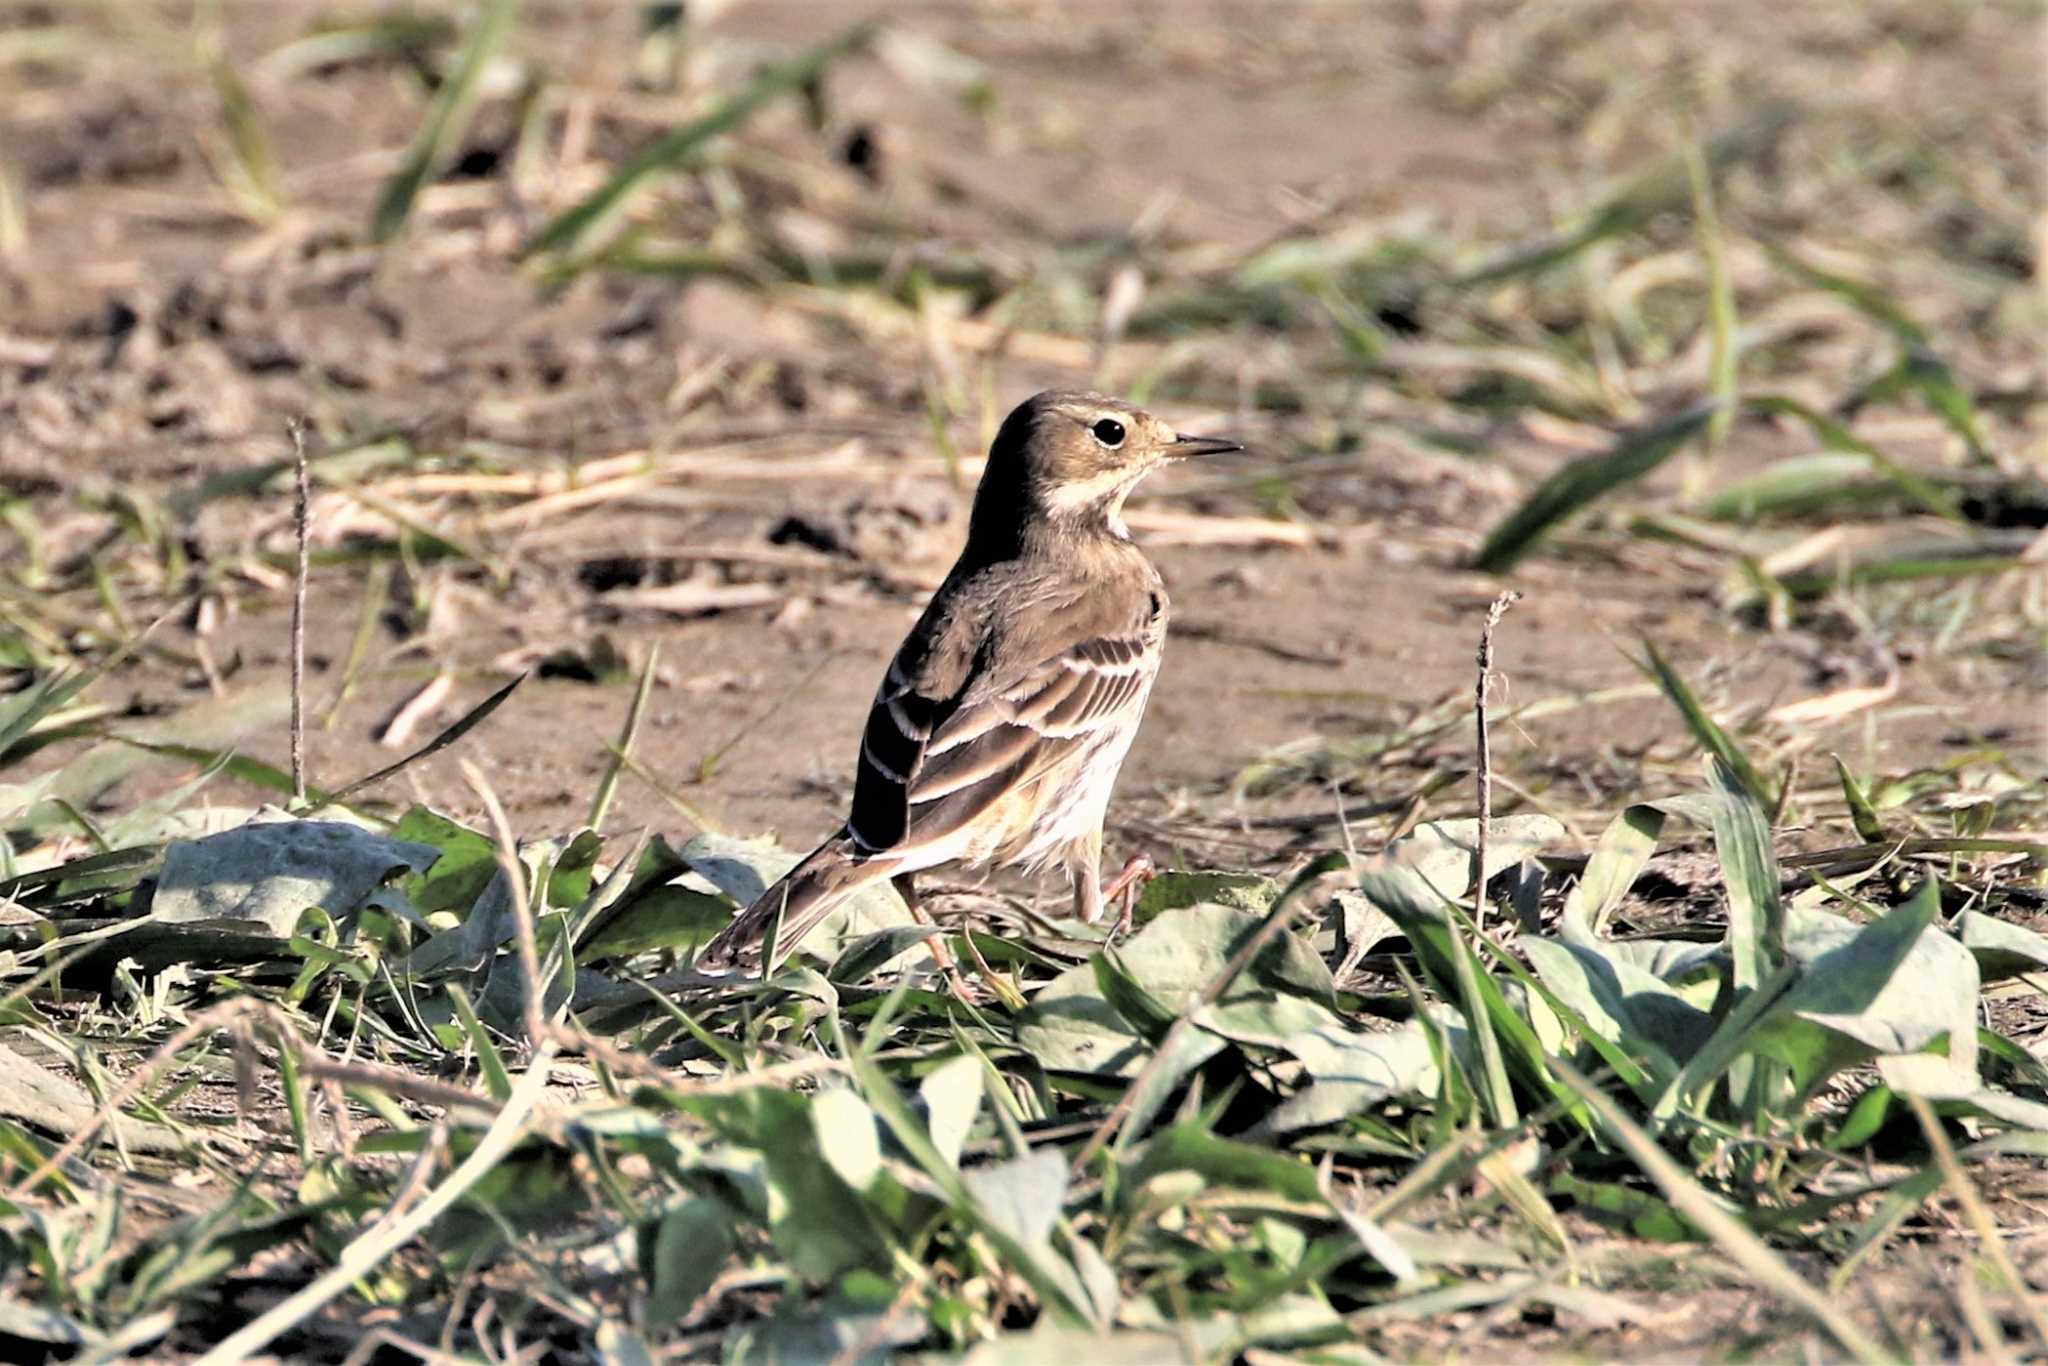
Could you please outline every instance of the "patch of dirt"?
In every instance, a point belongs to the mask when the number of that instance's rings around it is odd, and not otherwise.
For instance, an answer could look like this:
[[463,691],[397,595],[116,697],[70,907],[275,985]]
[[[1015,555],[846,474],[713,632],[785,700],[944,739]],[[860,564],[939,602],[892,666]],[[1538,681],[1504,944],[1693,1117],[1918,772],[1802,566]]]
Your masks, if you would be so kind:
[[[415,104],[388,98],[389,67],[344,63],[295,81],[253,80],[288,205],[270,224],[248,223],[220,184],[220,119],[202,92],[130,83],[117,67],[29,92],[7,130],[28,193],[27,244],[0,273],[0,471],[63,548],[92,532],[80,507],[131,491],[174,500],[203,481],[282,456],[284,419],[303,412],[329,433],[385,431],[421,450],[491,447],[509,471],[544,471],[633,450],[744,457],[750,471],[682,482],[663,503],[603,502],[479,532],[503,579],[429,568],[394,591],[433,603],[400,631],[377,630],[364,683],[311,741],[312,772],[333,783],[391,758],[367,744],[375,722],[436,666],[458,675],[443,721],[523,663],[606,636],[632,661],[662,649],[661,685],[636,757],[713,820],[804,842],[836,820],[862,712],[886,656],[959,541],[971,487],[934,463],[916,353],[851,344],[834,321],[724,285],[589,277],[543,290],[515,259],[536,186],[504,174],[513,130],[501,114],[481,119],[459,169],[433,189],[404,250],[363,246],[369,202],[417,124]],[[890,190],[959,233],[1068,240],[1141,219],[1192,243],[1263,241],[1341,198],[1402,202],[1444,219],[1535,216],[1544,176],[1582,165],[1582,148],[1527,100],[1473,114],[1409,69],[1418,47],[1478,42],[1458,16],[1419,6],[1414,17],[1216,6],[913,6],[904,22],[987,64],[997,113],[979,114],[868,59],[832,77],[835,119],[885,146]],[[1123,787],[1122,812],[1156,821],[1277,745],[1386,727],[1468,687],[1476,624],[1499,583],[1458,566],[1517,493],[1497,465],[1369,445],[1360,460],[1301,482],[1313,530],[1298,547],[1182,545],[1169,522],[1149,537],[1178,602],[1177,636]],[[1613,561],[1537,559],[1515,575],[1526,596],[1499,638],[1504,705],[1638,684],[1628,653],[1649,635],[1738,715],[1833,686],[1800,645],[1729,621],[1675,552],[1640,542]],[[538,677],[463,751],[483,760],[524,831],[571,825],[621,721],[627,690]],[[182,533],[230,609],[204,642],[174,623],[160,640],[219,662],[233,687],[278,675],[287,656],[282,597],[236,580],[235,559],[251,540],[280,551],[286,510],[271,497],[206,504]],[[1866,762],[1931,763],[1988,725],[2039,744],[2038,699],[1983,696],[1941,658],[1905,664],[1896,705],[1843,736]],[[1663,702],[1632,696],[1501,731],[1502,769],[1599,797],[1601,754],[1636,755],[1679,734]],[[624,87],[632,37],[622,8],[544,7],[522,36],[555,75],[597,91]],[[978,356],[988,408],[952,421],[952,440],[971,453],[1001,409],[1042,383],[1092,379],[1039,355]],[[335,685],[360,609],[358,574],[319,574],[311,633],[315,701]],[[831,32],[856,6],[738,5],[713,25],[719,36],[791,42]],[[227,52],[244,69],[310,27],[317,5],[231,6]],[[1153,481],[1145,510],[1257,513],[1228,471],[1181,469]],[[447,757],[408,775],[414,794],[460,811],[472,804]],[[711,589],[701,613],[616,605],[677,582]],[[612,820],[669,824],[676,816],[643,786],[629,782]],[[1272,413],[1235,416],[1236,426],[1272,450],[1309,434]],[[175,705],[199,674],[130,673],[137,696]],[[769,144],[819,160],[791,112],[761,120]],[[1984,85],[2018,76],[1989,33],[1971,33],[1962,50],[1985,58]],[[1560,457],[1512,427],[1491,434],[1518,464]],[[582,130],[600,142],[645,136],[614,110]],[[1233,415],[1163,400],[1171,417],[1232,424]],[[811,173],[847,193],[860,173],[826,164]],[[1734,6],[1763,46],[1770,22],[1756,6]],[[274,728],[251,738],[261,753],[282,751]]]

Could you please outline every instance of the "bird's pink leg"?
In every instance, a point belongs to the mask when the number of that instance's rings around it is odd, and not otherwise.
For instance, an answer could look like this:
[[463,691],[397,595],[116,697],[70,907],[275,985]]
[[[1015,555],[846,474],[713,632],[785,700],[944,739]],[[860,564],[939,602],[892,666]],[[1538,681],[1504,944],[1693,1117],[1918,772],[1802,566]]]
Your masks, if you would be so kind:
[[1129,858],[1117,876],[1099,895],[1106,901],[1120,899],[1120,909],[1116,933],[1121,936],[1129,933],[1136,906],[1145,886],[1157,872],[1155,861],[1147,853],[1139,852]]
[[[972,1005],[973,999],[941,934],[935,934],[927,940],[928,951],[945,976],[952,994],[962,1002]],[[914,874],[903,873],[895,876],[891,881],[913,918],[922,925],[936,928],[936,921],[923,906],[914,885]]]

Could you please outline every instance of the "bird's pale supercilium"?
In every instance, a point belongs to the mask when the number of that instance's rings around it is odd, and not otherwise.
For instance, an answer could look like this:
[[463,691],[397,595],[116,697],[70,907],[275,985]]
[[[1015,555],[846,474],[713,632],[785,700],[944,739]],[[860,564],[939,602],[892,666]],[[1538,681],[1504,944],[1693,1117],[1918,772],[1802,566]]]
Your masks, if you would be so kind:
[[[712,971],[786,952],[847,897],[888,878],[916,909],[915,873],[943,865],[1061,866],[1071,879],[1075,912],[1086,922],[1100,918],[1102,829],[1110,792],[1140,722],[1160,660],[1170,607],[1161,577],[1131,540],[1121,513],[1126,496],[1149,471],[1175,459],[1241,450],[1234,440],[1183,435],[1136,407],[1094,393],[1048,390],[1017,406],[999,429],[976,495],[964,551],[887,667],[862,735],[852,810],[841,828],[736,917],[700,954],[698,967]],[[779,943],[762,943],[779,920]]]

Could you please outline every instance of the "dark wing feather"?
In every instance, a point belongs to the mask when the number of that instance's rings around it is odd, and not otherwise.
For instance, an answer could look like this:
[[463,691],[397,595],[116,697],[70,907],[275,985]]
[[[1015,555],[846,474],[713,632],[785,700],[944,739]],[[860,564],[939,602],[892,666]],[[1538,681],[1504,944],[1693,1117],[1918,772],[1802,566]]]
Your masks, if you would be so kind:
[[894,850],[947,836],[979,819],[1008,793],[1087,746],[1106,726],[1127,724],[1154,670],[1164,625],[1162,611],[1126,618],[1124,630],[1041,641],[1043,648],[1014,651],[1007,662],[1001,649],[977,649],[949,694],[934,696],[919,687],[919,675],[933,672],[933,641],[915,632],[891,666],[869,715],[847,831],[867,851]]

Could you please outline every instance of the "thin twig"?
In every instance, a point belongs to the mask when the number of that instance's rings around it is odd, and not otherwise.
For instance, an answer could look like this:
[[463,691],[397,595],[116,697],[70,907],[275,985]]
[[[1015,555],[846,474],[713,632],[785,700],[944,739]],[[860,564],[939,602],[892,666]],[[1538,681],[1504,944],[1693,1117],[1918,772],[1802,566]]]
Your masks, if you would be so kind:
[[295,416],[286,423],[293,447],[296,483],[294,513],[296,556],[290,630],[290,764],[296,808],[304,808],[307,794],[304,759],[304,698],[305,610],[309,562],[309,476],[303,420]]
[[1485,922],[1486,856],[1491,814],[1491,791],[1492,785],[1488,706],[1493,659],[1493,633],[1503,616],[1522,595],[1519,590],[1510,589],[1499,594],[1488,609],[1477,652],[1477,678],[1475,686],[1475,715],[1477,738],[1477,772],[1478,818],[1476,838],[1476,883],[1474,891],[1474,923],[1483,931]]

